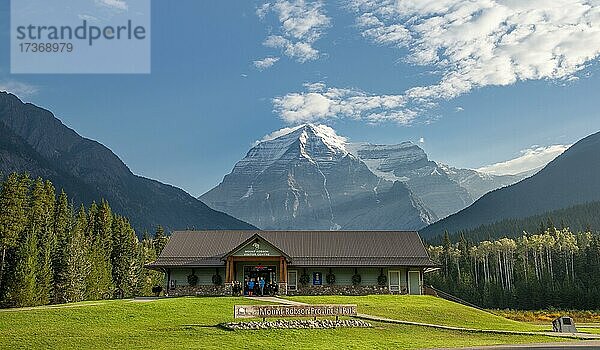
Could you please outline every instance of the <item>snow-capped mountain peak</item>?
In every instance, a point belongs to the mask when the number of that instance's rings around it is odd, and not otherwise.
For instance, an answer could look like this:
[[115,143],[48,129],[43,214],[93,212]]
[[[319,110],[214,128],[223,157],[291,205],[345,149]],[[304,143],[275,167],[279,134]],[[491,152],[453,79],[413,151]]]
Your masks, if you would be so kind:
[[424,150],[416,143],[404,142],[394,145],[351,143],[328,126],[315,124],[305,124],[278,130],[264,137],[253,146],[219,185],[200,197],[209,205],[264,229],[300,228],[305,229],[333,229],[342,228],[375,229],[416,229],[464,208],[485,192],[498,187],[500,180],[513,181],[514,179],[488,178],[472,170],[454,168],[431,161]]
[[261,140],[256,142],[255,146],[268,142],[276,142],[285,147],[291,145],[294,141],[299,140],[304,144],[306,144],[311,141],[321,141],[331,152],[343,154],[347,154],[346,146],[347,140],[346,138],[338,135],[333,128],[325,125],[319,124],[306,123],[298,126],[287,128],[283,128],[263,137]]

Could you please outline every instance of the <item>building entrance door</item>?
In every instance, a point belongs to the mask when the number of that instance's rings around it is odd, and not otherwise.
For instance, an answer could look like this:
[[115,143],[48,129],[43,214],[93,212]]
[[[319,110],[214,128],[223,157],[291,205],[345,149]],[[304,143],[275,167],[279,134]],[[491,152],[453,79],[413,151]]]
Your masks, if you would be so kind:
[[401,277],[400,271],[390,271],[388,272],[389,276],[388,278],[389,284],[389,291],[393,293],[400,293],[400,275]]
[[246,265],[248,266],[244,266],[244,291],[246,295],[249,292],[248,287],[250,285],[256,286],[253,291],[251,291],[253,295],[260,295],[260,279],[264,280],[264,286],[262,294],[272,294],[276,288],[277,279],[276,278],[276,266],[265,266],[261,265],[251,266]]
[[409,289],[409,294],[417,295],[421,294],[421,290],[420,273],[419,271],[409,271],[408,274],[409,283],[408,281]]

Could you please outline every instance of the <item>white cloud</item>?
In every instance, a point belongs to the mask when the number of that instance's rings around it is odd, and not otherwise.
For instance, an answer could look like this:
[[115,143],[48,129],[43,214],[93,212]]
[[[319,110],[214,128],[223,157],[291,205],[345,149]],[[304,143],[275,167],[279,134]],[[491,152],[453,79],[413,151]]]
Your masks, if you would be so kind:
[[369,122],[377,122],[391,120],[403,124],[411,124],[417,113],[407,109],[400,109],[405,105],[404,97],[396,95],[370,95],[355,89],[328,88],[324,83],[304,84],[308,92],[300,93],[292,93],[273,99],[274,109],[276,113],[280,115],[282,119],[289,123],[302,123],[344,116],[359,120],[365,120]]
[[[557,80],[566,82],[576,80],[576,74],[600,56],[600,0],[480,0],[476,1],[454,0],[347,0],[349,9],[356,15],[356,26],[364,37],[376,44],[402,48],[403,60],[410,64],[427,66],[440,75],[439,80],[429,85],[417,86],[399,92],[395,95],[384,95],[404,101],[398,106],[389,108],[384,107],[378,112],[364,112],[368,119],[392,120],[398,115],[398,122],[406,124],[408,114],[413,121],[429,112],[441,102],[486,86],[507,86],[519,81],[536,80]],[[295,104],[293,109],[288,110],[279,102],[286,97],[276,99],[276,109],[283,119],[289,119],[289,114],[308,115],[312,113],[313,104]],[[349,99],[355,94],[347,94],[334,101],[335,106],[353,104]],[[290,100],[308,96],[307,92],[289,94]],[[345,115],[340,111],[329,116],[356,118],[356,114]],[[384,114],[385,118],[378,118],[377,114]],[[368,94],[373,100],[377,94]]]
[[79,14],[78,17],[79,19],[89,21],[97,22],[98,20],[98,18],[94,16],[86,14]]
[[5,81],[0,81],[0,91],[4,91],[15,95],[19,97],[28,97],[36,94],[40,90],[36,86],[25,83],[19,81],[11,80]]
[[519,157],[506,161],[482,167],[476,170],[483,172],[497,175],[512,174],[517,174],[526,171],[539,168],[544,166],[570,147],[570,145],[562,145],[558,144],[544,147],[535,145],[528,149],[522,150]]
[[280,49],[287,56],[296,60],[301,63],[319,58],[321,53],[312,46],[323,34],[325,29],[330,26],[330,18],[325,14],[323,1],[290,0],[290,1],[279,0],[273,3],[267,3],[260,6],[256,12],[258,17],[262,20],[266,19],[267,14],[271,12],[275,14],[279,23],[279,33],[267,37],[263,44],[268,47]]
[[96,4],[113,10],[123,11],[127,11],[128,9],[128,4],[123,0],[96,0]]
[[257,8],[256,13],[256,14],[261,20],[265,18],[268,13],[270,9],[271,4],[269,3],[265,3],[263,4]]
[[280,57],[266,57],[266,58],[258,60],[253,61],[254,66],[259,70],[263,70],[269,68],[278,61],[279,61]]
[[304,125],[297,125],[299,126],[291,127],[286,127],[275,131],[271,133],[266,135],[259,140],[255,141],[254,145],[256,145],[261,142],[272,140],[284,135],[288,134],[302,127]]

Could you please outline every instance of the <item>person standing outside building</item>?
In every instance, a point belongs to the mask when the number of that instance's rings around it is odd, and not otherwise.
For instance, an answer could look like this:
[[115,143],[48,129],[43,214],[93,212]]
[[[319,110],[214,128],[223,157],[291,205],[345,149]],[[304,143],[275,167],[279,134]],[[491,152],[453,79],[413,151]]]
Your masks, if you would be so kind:
[[248,295],[251,296],[253,295],[255,284],[255,282],[253,278],[252,277],[248,283]]
[[264,296],[264,293],[265,281],[263,277],[260,277],[259,281],[260,295],[263,296]]

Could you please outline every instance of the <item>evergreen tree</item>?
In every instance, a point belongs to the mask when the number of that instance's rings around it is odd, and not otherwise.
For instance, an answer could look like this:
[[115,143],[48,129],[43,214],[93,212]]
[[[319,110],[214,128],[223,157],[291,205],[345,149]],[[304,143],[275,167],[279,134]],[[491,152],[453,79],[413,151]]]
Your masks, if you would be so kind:
[[65,302],[73,302],[85,300],[86,292],[86,281],[89,270],[89,262],[87,258],[87,253],[88,249],[86,243],[85,232],[87,225],[87,216],[83,204],[78,212],[77,217],[70,233],[66,240],[65,255],[65,266],[61,280],[65,281],[65,295],[64,293]]
[[113,281],[115,288],[115,296],[118,298],[128,297],[134,295],[137,285],[140,273],[138,266],[139,252],[137,238],[134,231],[127,220],[122,217],[118,216],[114,219],[113,230],[112,268]]
[[[138,290],[139,295],[152,295],[152,288],[157,285],[161,286],[164,282],[164,274],[161,272],[143,268],[140,280],[140,286]],[[140,247],[141,251],[140,258],[140,265],[143,267],[143,265],[150,263],[156,260],[157,257],[154,242],[155,241],[147,237],[141,242]]]
[[110,246],[110,241],[106,242],[110,234],[110,227],[112,219],[112,215],[107,203],[103,201],[100,208],[94,203],[90,206],[88,229],[91,232],[88,234],[89,250],[90,272],[87,279],[87,295],[86,299],[90,300],[107,299],[112,297],[112,269],[109,250],[107,251]]
[[147,236],[140,244],[133,229],[126,218],[113,215],[108,203],[102,199],[100,205],[93,203],[88,210],[82,205],[75,216],[67,195],[63,190],[57,198],[51,182],[38,179],[33,183],[26,174],[12,174],[0,185],[0,305],[27,306],[117,297],[127,297],[151,293],[152,286],[162,284],[163,274],[145,269],[144,264],[154,261],[168,240],[159,226],[153,240]]
[[11,267],[8,262],[10,261],[7,257],[13,253],[18,244],[27,224],[29,177],[26,175],[20,175],[16,173],[11,173],[2,185],[2,189],[0,193],[0,301],[2,301],[6,291],[7,281],[11,279],[10,272]]
[[156,255],[158,257],[166,245],[168,240],[168,239],[165,234],[164,228],[162,226],[158,225],[156,229],[153,242]]
[[48,188],[42,179],[38,178],[34,183],[32,192],[30,209],[29,230],[35,237],[38,251],[38,257],[36,277],[37,289],[36,294],[38,298],[38,304],[43,305],[48,304],[50,300],[53,284],[52,253],[54,242],[54,236],[52,231],[54,199],[49,197],[54,195],[54,191],[49,184]]
[[510,308],[535,309],[552,307],[593,309],[599,306],[598,296],[600,281],[600,234],[587,232],[574,233],[567,227],[558,230],[548,221],[548,227],[541,233],[530,235],[525,232],[518,239],[502,238],[492,241],[483,241],[476,245],[472,245],[461,236],[456,244],[448,238],[444,238],[444,244],[439,246],[430,246],[428,250],[431,258],[447,267],[446,270],[425,274],[427,282],[447,292],[484,307],[493,308]]
[[39,305],[39,299],[37,294],[36,277],[38,270],[38,255],[36,234],[31,230],[27,230],[26,234],[20,241],[16,254],[16,258],[14,268],[14,272],[9,284],[9,288],[8,297],[9,301],[13,306],[20,307]]
[[53,228],[53,232],[56,242],[52,254],[53,276],[53,281],[54,289],[52,299],[52,303],[62,303],[67,302],[67,249],[71,235],[73,216],[73,208],[69,205],[67,196],[65,192],[61,191],[55,206],[55,210]]

